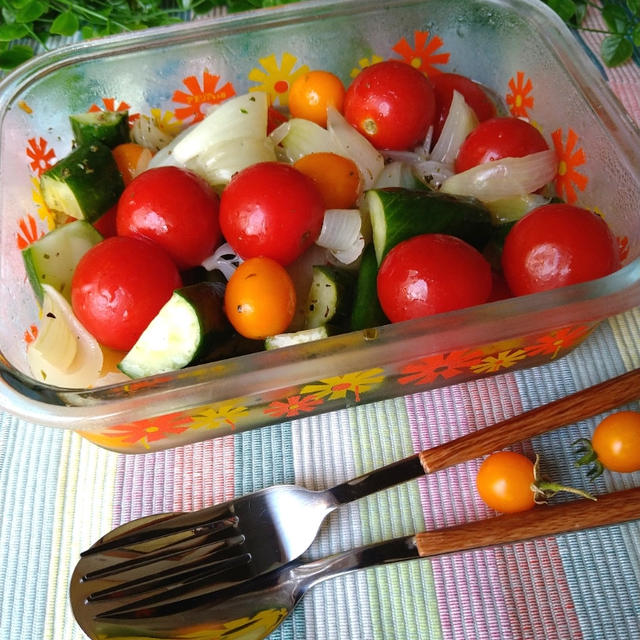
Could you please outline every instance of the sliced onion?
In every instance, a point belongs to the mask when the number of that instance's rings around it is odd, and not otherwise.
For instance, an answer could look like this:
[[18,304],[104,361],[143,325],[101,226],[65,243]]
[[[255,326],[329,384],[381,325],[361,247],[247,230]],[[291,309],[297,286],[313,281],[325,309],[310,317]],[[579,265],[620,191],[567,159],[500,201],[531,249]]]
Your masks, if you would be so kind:
[[487,207],[491,214],[494,223],[499,224],[507,222],[511,222],[519,219],[534,208],[548,203],[551,198],[545,195],[535,193],[531,193],[497,200],[487,203]]
[[103,353],[96,339],[88,332],[74,315],[70,304],[58,291],[49,285],[44,284],[43,316],[38,336],[28,349],[27,360],[34,378],[49,384],[71,388],[88,388],[93,386],[101,373],[103,362]]
[[346,249],[340,250],[335,249],[331,250],[331,254],[340,264],[349,265],[355,262],[361,256],[365,246],[365,241],[364,236],[360,234],[356,240],[348,247]]
[[460,146],[469,134],[478,125],[478,120],[474,111],[466,102],[462,94],[454,90],[451,105],[440,135],[431,152],[430,159],[452,166],[458,153]]
[[189,134],[191,127],[190,127],[180,132],[173,140],[164,147],[155,153],[149,163],[147,168],[151,168],[163,166],[172,166],[185,167],[185,163],[179,162],[174,156],[174,150],[177,144]]
[[130,135],[132,141],[144,147],[153,151],[158,151],[171,143],[174,137],[163,130],[148,116],[141,114],[135,121],[131,128]]
[[212,271],[217,270],[221,272],[227,280],[228,280],[236,269],[243,261],[243,260],[228,243],[224,243],[216,249],[216,251],[202,262],[202,266],[208,271]]
[[327,130],[316,123],[302,118],[292,118],[272,132],[271,137],[278,140],[278,150],[284,160],[291,163],[306,155],[319,152],[328,152],[339,153],[338,147]]
[[445,180],[449,179],[454,173],[453,169],[448,165],[431,160],[425,160],[415,165],[413,169],[415,173],[422,182],[434,188],[439,188]]
[[361,215],[359,209],[330,209],[325,212],[324,219],[320,235],[315,243],[331,250],[344,250],[351,246],[361,233]]
[[352,159],[358,167],[361,175],[364,190],[371,188],[377,177],[384,167],[384,159],[382,154],[363,136],[353,127],[349,124],[342,114],[333,107],[327,107],[327,128],[336,146],[340,149],[338,153]]
[[238,137],[238,132],[242,132],[242,136],[248,138],[265,138],[267,129],[268,100],[266,92],[256,91],[231,98],[221,104],[201,121],[188,129],[189,133],[182,138],[172,151],[177,162],[184,163],[201,154],[206,152],[207,147],[214,146],[223,141]]
[[557,171],[557,159],[554,150],[546,150],[518,158],[506,158],[481,164],[466,171],[454,175],[444,181],[441,187],[442,192],[458,195],[475,197],[483,201],[488,202],[500,199],[534,192],[543,187],[553,180]]
[[372,188],[402,187],[400,188],[415,188],[417,184],[417,179],[412,165],[399,161],[392,161],[386,165],[378,176]]
[[260,162],[275,161],[276,157],[274,143],[268,138],[250,138],[245,137],[235,139],[225,140],[213,146],[186,163],[187,167],[202,177],[210,184],[215,187],[227,185],[235,173],[247,167]]

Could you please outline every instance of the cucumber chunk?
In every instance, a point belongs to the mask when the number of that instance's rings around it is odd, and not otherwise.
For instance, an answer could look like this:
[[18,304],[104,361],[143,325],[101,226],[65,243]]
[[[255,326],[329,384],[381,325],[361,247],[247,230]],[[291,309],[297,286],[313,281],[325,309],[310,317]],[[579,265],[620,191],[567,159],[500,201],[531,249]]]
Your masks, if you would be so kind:
[[109,147],[101,143],[97,142],[78,147],[41,175],[40,186],[44,200],[48,208],[55,212],[65,214],[76,219],[84,219],[90,222],[94,222],[116,203],[124,188],[123,180]]
[[279,334],[267,337],[265,340],[265,350],[271,350],[294,345],[303,344],[328,337],[330,333],[326,325],[323,325],[318,327],[292,332]]
[[180,369],[207,355],[216,343],[227,338],[232,330],[223,310],[223,297],[218,283],[201,282],[176,290],[142,334],[136,343],[119,364],[118,368],[130,378],[137,378]]
[[312,280],[308,295],[305,316],[305,328],[310,329],[330,324],[338,328],[348,329],[353,299],[356,275],[353,271],[335,266],[314,265]]
[[90,224],[83,220],[77,220],[51,231],[21,251],[29,281],[38,300],[42,304],[44,297],[43,285],[48,284],[62,294],[66,299],[70,301],[71,283],[74,270],[81,257],[92,247],[103,239],[99,232]]
[[355,297],[351,314],[350,323],[351,330],[360,330],[375,327],[390,323],[381,307],[377,293],[377,282],[378,264],[373,245],[369,244],[364,250],[358,274],[355,291]]
[[99,111],[73,114],[69,117],[76,144],[80,146],[99,142],[111,148],[130,141],[130,133],[128,120],[129,114],[127,110],[120,111]]
[[398,188],[370,189],[366,195],[366,205],[370,213],[375,251],[379,265],[390,249],[400,242],[414,236],[426,233],[441,233],[456,236],[481,250],[490,238],[492,230],[492,218],[487,208],[475,199],[450,195],[431,190],[417,190]]

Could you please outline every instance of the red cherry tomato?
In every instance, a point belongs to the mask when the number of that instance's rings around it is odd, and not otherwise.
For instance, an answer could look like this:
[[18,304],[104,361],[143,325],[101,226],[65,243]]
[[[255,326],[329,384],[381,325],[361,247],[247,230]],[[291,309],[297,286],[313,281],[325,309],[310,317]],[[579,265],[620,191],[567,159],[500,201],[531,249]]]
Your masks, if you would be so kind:
[[409,149],[423,142],[430,127],[434,122],[436,111],[435,95],[430,81],[424,74],[410,65],[403,62],[387,60],[367,67],[360,72],[347,89],[344,102],[344,115],[348,122],[365,136],[377,149]]
[[251,166],[237,173],[223,191],[220,206],[220,222],[223,235],[236,252],[244,259],[261,256],[269,257],[285,266],[297,258],[316,241],[321,231],[325,208],[323,196],[312,180],[291,166],[275,162],[263,162]]
[[377,288],[380,303],[389,320],[396,322],[484,303],[488,300],[492,287],[491,267],[488,262],[475,248],[458,238],[443,234],[422,234],[404,241],[392,248],[383,260],[378,271]]
[[521,157],[549,149],[548,145],[541,133],[532,125],[525,121],[514,117],[496,117],[481,122],[467,137],[461,146],[455,162],[455,168],[456,174],[483,163],[509,157]]
[[510,290],[515,295],[523,295],[586,281],[605,276],[620,268],[620,260],[616,240],[605,221],[599,216],[591,211],[567,204],[548,204],[537,208],[528,213],[515,224],[506,237],[502,255],[502,268]]
[[182,285],[176,265],[162,248],[144,239],[117,236],[102,241],[86,252],[77,265],[72,281],[71,297],[73,311],[85,328],[103,345],[121,351],[127,351],[133,346],[145,328],[171,296],[173,291]]
[[430,78],[435,93],[436,103],[436,116],[434,128],[434,141],[439,137],[449,112],[454,90],[459,92],[465,99],[466,103],[472,108],[480,123],[495,116],[496,112],[495,104],[482,86],[465,76],[453,73],[439,73]]
[[138,176],[126,187],[119,201],[116,221],[118,234],[124,236],[145,237],[159,244],[171,257],[181,270],[201,264],[204,259],[211,255],[222,239],[219,224],[219,198],[213,189],[203,180],[194,174],[176,167],[169,166],[149,169]]
[[111,237],[117,235],[116,219],[117,213],[117,204],[108,210],[97,220],[93,224],[96,230],[105,238]]

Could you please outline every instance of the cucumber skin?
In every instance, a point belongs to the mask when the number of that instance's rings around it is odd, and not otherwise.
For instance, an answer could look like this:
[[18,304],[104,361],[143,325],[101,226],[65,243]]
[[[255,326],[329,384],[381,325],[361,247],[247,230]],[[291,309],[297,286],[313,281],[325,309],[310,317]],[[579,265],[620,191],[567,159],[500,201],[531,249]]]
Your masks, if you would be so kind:
[[[441,233],[455,236],[467,242],[481,251],[490,238],[492,231],[492,221],[490,211],[475,199],[444,194],[431,190],[414,190],[399,188],[370,189],[366,196],[370,211],[377,210],[382,212],[386,226],[383,245],[377,244],[375,248],[379,265],[390,249],[399,243],[414,236],[426,233]],[[372,215],[372,224],[374,228],[374,244],[376,240],[376,227],[380,222],[376,215]]]
[[68,184],[79,203],[82,212],[81,218],[93,223],[115,204],[124,190],[124,183],[120,172],[109,147],[100,143],[79,146],[40,176],[40,185],[46,203],[47,182]]
[[191,363],[206,357],[215,347],[221,338],[225,338],[232,333],[232,328],[224,312],[223,297],[224,293],[216,283],[206,282],[200,282],[176,290],[173,294],[181,297],[189,303],[196,311],[200,327],[201,341],[192,358]]
[[[314,273],[322,274],[328,279],[334,282],[337,296],[336,307],[333,313],[327,317],[325,324],[329,324],[339,330],[349,328],[356,278],[353,271],[339,267],[330,265],[317,265],[313,267]],[[317,323],[309,324],[309,316],[313,315],[308,311],[305,320],[305,329],[321,326]],[[309,302],[311,302],[316,280],[314,274],[309,293]],[[319,300],[315,300],[316,305]]]
[[96,143],[101,143],[112,149],[116,146],[130,141],[130,133],[128,119],[128,111],[101,111],[85,114],[70,115],[70,121],[72,130],[76,142],[79,146]]
[[362,330],[390,323],[380,304],[377,293],[377,281],[378,263],[373,245],[369,244],[364,250],[356,284],[354,302],[350,320],[351,330]]
[[[47,259],[46,253],[42,252],[41,248],[50,244],[53,237],[58,235],[73,233],[80,228],[81,232],[76,237],[84,235],[87,241],[87,249],[104,239],[101,235],[92,225],[85,221],[78,220],[54,229],[41,238],[22,250],[23,261],[29,282],[40,304],[44,302],[44,293],[42,285],[46,280],[46,273],[42,266]],[[54,285],[66,299],[70,299],[71,279],[75,265],[70,265],[68,282]]]

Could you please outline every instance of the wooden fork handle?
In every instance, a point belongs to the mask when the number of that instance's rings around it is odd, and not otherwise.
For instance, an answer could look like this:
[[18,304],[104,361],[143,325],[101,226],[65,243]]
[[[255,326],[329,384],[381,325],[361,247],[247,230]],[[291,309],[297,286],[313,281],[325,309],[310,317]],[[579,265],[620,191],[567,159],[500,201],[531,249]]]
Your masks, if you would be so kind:
[[615,408],[640,398],[640,369],[636,369],[529,411],[497,423],[488,427],[419,453],[419,459],[425,473],[430,473],[494,452],[514,443],[604,412]]
[[587,499],[579,499],[553,506],[541,505],[529,511],[502,515],[465,524],[416,534],[417,552],[423,557],[516,542],[589,528],[620,523],[640,518],[640,487],[611,493],[600,497],[595,501]]

